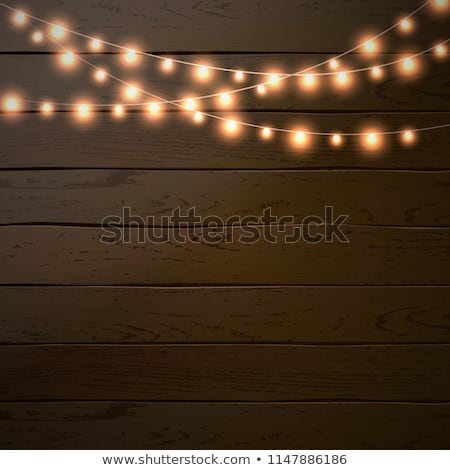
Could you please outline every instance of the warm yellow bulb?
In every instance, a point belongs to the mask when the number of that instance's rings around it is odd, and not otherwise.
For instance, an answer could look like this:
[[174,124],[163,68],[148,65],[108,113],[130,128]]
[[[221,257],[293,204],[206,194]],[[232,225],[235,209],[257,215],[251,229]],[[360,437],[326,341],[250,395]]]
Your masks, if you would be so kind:
[[22,104],[22,99],[17,96],[13,95],[9,95],[5,97],[4,97],[2,105],[3,110],[8,113],[16,113],[20,111],[21,111],[23,105]]
[[135,49],[131,48],[129,48],[124,51],[123,56],[123,60],[126,65],[136,65],[138,61],[138,53]]
[[415,135],[411,130],[407,130],[402,133],[402,141],[406,144],[410,145],[410,144],[414,143],[415,139]]
[[100,39],[96,38],[93,38],[90,42],[90,47],[92,51],[100,51],[103,47],[103,43]]
[[127,84],[129,85],[125,85],[123,92],[124,97],[128,100],[130,101],[134,101],[138,98],[140,94],[140,90],[137,86],[132,84]]
[[51,36],[55,39],[60,40],[64,38],[66,34],[66,30],[64,26],[60,24],[55,24],[53,25],[52,25],[50,30]]
[[197,104],[195,100],[191,98],[188,98],[183,104],[183,106],[186,110],[191,111],[192,111],[196,110],[197,106]]
[[351,82],[350,78],[350,74],[347,72],[342,71],[335,75],[335,84],[340,88],[347,88],[350,86]]
[[309,90],[313,90],[318,87],[317,86],[318,82],[318,78],[313,74],[306,74],[302,76],[301,77],[301,84],[304,89]]
[[147,105],[147,111],[149,115],[155,116],[159,114],[161,110],[161,106],[160,104],[156,102],[153,102]]
[[209,79],[211,76],[211,68],[206,65],[199,65],[196,69],[196,74],[197,78],[201,81],[205,81]]
[[32,33],[31,38],[32,42],[36,44],[39,44],[43,42],[44,36],[42,32],[40,31],[36,31]]
[[296,137],[295,138],[297,143],[304,143],[306,140],[306,136],[305,132],[301,131],[300,131],[296,133]]
[[331,142],[334,147],[338,147],[342,145],[343,141],[343,139],[341,135],[339,134],[335,134],[331,136]]
[[91,117],[92,109],[91,111],[91,107],[90,103],[82,102],[77,104],[75,109],[76,113],[76,118],[80,121],[86,121],[90,119]]
[[447,55],[447,48],[444,44],[440,44],[435,47],[434,52],[437,57],[443,57]]
[[378,49],[376,41],[374,39],[370,39],[366,41],[365,41],[363,45],[363,49],[365,53],[370,54],[377,52],[377,48]]
[[237,133],[238,129],[238,124],[236,121],[232,120],[226,120],[224,124],[224,128],[225,132],[229,135],[233,135]]
[[261,129],[261,135],[263,139],[267,140],[271,138],[272,136],[272,129],[268,127],[263,127],[265,128]]
[[331,61],[330,59],[329,65],[332,70],[336,70],[339,66],[339,64],[337,60],[336,59],[332,59]]
[[193,118],[194,122],[198,123],[202,123],[204,121],[204,117],[203,113],[199,112],[195,112],[193,116]]
[[53,114],[54,110],[54,106],[50,103],[49,102],[45,102],[44,104],[43,102],[40,108],[41,113],[45,116],[49,116],[49,115]]
[[267,94],[266,93],[266,89],[265,85],[261,84],[259,86],[258,84],[257,90],[258,94],[263,95]]
[[433,0],[432,7],[433,5],[434,9],[439,11],[440,10],[446,9],[449,5],[449,1],[447,0]]
[[107,72],[103,69],[97,69],[94,74],[95,79],[97,82],[102,83],[106,81],[108,77],[108,76]]
[[16,26],[21,27],[26,25],[28,21],[28,17],[25,12],[21,11],[18,11],[14,13],[12,17],[13,22]]
[[365,149],[372,151],[380,149],[382,142],[382,136],[378,133],[375,131],[369,131],[361,136],[362,138],[362,144]]
[[405,18],[401,20],[399,24],[399,27],[402,32],[407,33],[411,31],[413,27],[413,24],[410,18]]
[[244,72],[240,71],[237,71],[234,75],[234,77],[237,82],[241,82],[244,81],[245,77],[245,76]]
[[74,66],[76,61],[76,55],[71,51],[65,51],[65,52],[61,54],[60,59],[61,65],[67,68],[70,68]]
[[383,76],[383,72],[381,68],[377,66],[376,66],[371,69],[371,74],[373,78],[378,79],[382,77]]
[[219,94],[219,102],[222,106],[227,107],[229,107],[232,103],[232,97],[230,93],[226,92]]
[[125,112],[125,109],[123,105],[118,104],[114,106],[112,110],[113,114],[116,118],[120,118],[124,116]]
[[274,87],[279,85],[281,80],[281,79],[280,75],[276,73],[272,73],[269,77],[269,84]]
[[408,58],[403,59],[401,63],[401,70],[406,74],[411,74],[415,72],[417,67],[414,58],[410,57],[406,57]]
[[168,72],[172,71],[174,67],[174,63],[172,59],[168,58],[166,58],[166,59],[162,61],[161,66],[162,70],[166,72]]

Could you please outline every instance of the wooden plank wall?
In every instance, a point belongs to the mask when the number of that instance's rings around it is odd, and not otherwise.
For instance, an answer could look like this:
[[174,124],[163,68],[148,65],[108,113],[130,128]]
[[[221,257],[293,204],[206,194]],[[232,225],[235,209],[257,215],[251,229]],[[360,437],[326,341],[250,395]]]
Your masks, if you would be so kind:
[[[248,449],[317,448],[448,448],[450,431],[450,236],[450,170],[448,130],[421,134],[418,145],[407,149],[392,140],[380,153],[367,155],[353,142],[337,152],[319,139],[309,151],[299,152],[280,139],[262,144],[249,133],[234,142],[224,142],[211,122],[200,128],[191,126],[180,113],[172,112],[157,126],[135,113],[119,124],[102,115],[89,127],[73,126],[67,112],[46,121],[30,111],[13,120],[0,116],[0,448]],[[204,58],[220,65],[259,68],[275,64],[292,71],[349,48],[362,32],[383,29],[419,5],[413,0],[356,1],[190,0],[116,0],[107,3],[88,0],[47,0],[31,6],[36,15],[69,19],[73,28],[123,43],[128,41],[188,59]],[[274,97],[258,100],[251,94],[243,96],[238,107],[243,119],[280,125],[306,120],[319,129],[355,129],[364,120],[379,122],[388,129],[408,124],[420,127],[450,122],[449,63],[428,60],[422,77],[403,80],[393,74],[377,84],[362,77],[353,93],[343,96],[325,87],[317,97],[300,94],[295,83]],[[325,206],[334,206],[336,213],[350,215],[344,228],[350,242],[342,244],[200,243],[137,244],[138,229],[131,227],[131,244],[100,244],[102,218],[128,206],[142,217],[153,216],[157,233],[171,232],[162,219],[174,209],[196,207],[200,216],[258,215],[269,206],[277,216],[323,214]],[[0,23],[0,91],[14,85],[32,99],[48,96],[66,100],[91,87],[86,71],[62,76],[55,70],[53,45],[31,48],[26,36],[14,33],[3,14]],[[381,60],[393,60],[406,50],[419,50],[448,35],[448,21],[423,13],[416,34],[408,42],[391,34]],[[170,96],[191,79],[185,71],[164,78],[151,62],[142,79],[144,86]],[[115,54],[86,55],[96,63],[115,64]],[[94,88],[97,101],[109,101],[114,90]],[[242,227],[228,227],[234,236]]]

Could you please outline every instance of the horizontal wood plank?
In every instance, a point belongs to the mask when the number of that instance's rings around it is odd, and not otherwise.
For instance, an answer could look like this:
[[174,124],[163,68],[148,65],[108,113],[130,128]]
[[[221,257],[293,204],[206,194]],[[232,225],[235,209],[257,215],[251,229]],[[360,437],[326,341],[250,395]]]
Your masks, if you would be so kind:
[[183,288],[72,287],[1,287],[0,297],[3,313],[0,319],[0,344],[67,343],[262,343],[412,343],[416,342],[443,343],[450,340],[450,316],[448,312],[450,289],[438,287],[374,287],[333,287]]
[[47,223],[98,224],[109,215],[120,216],[122,225],[137,221],[142,225],[169,226],[168,218],[178,209],[183,216],[193,209],[197,217],[218,216],[226,223],[232,217],[263,216],[263,211],[270,208],[273,215],[279,217],[287,216],[299,224],[308,215],[323,215],[325,206],[334,206],[336,211],[350,216],[347,222],[355,224],[410,226],[450,226],[450,212],[447,202],[450,197],[450,171],[441,172],[309,171],[267,172],[211,171],[207,172],[106,170],[74,171],[0,171],[0,224]]
[[0,403],[0,446],[4,449],[202,449],[295,449],[299,448],[314,449],[447,449],[450,429],[450,404],[385,404],[363,403],[284,404],[147,403],[117,402],[110,403],[68,402],[64,403]]
[[242,401],[309,401],[332,400],[434,401],[448,401],[450,397],[450,345],[368,346],[231,345],[110,345],[56,345],[52,346],[0,346],[0,395],[4,401],[51,400],[79,400]]
[[[28,226],[0,227],[1,284],[59,284],[110,285],[237,284],[278,285],[283,284],[336,285],[441,285],[450,283],[448,264],[450,242],[449,229],[424,229],[385,227],[362,227],[342,226],[341,230],[350,243],[339,243],[335,237],[333,243],[284,243],[286,234],[280,234],[278,228],[268,226],[256,227],[250,236],[255,243],[248,243],[248,228],[228,228],[223,236],[208,229],[198,229],[194,232],[184,229],[156,229],[151,232],[147,230],[110,228],[104,230],[95,228]],[[114,237],[123,238],[124,243],[104,243],[114,241]],[[301,226],[291,226],[286,230],[297,232]],[[319,228],[324,233],[333,226],[324,226]],[[164,242],[155,244],[155,237]]]
[[[436,62],[432,54],[421,60],[426,72],[407,79],[398,77],[398,66],[387,67],[383,80],[374,81],[368,72],[352,74],[353,85],[346,91],[335,87],[336,76],[317,77],[317,91],[306,90],[301,86],[302,80],[296,77],[281,82],[279,88],[271,88],[263,98],[251,90],[233,95],[232,110],[331,111],[450,111],[450,97],[447,78],[450,74],[450,61]],[[73,72],[59,71],[57,65],[60,60],[58,55],[21,55],[0,55],[0,90],[4,92],[17,87],[19,81],[21,89],[26,91],[26,98],[33,100],[51,99],[57,102],[69,102],[88,96],[93,102],[110,104],[123,101],[123,84],[111,79],[106,86],[99,86],[91,79],[93,71],[87,64],[79,63]],[[120,55],[88,55],[81,58],[129,82],[137,82],[142,89],[164,99],[182,99],[188,96],[202,96],[260,83],[265,80],[259,76],[247,80],[244,84],[235,82],[232,74],[218,74],[210,84],[197,84],[191,69],[186,67],[169,75],[160,71],[159,62],[149,61],[137,70],[124,70],[120,65]],[[243,55],[219,56],[216,60],[224,67],[258,70],[275,70],[290,72],[298,71],[327,60],[328,56],[303,54],[273,55],[269,54]],[[199,108],[213,110],[223,109],[217,98],[197,101]],[[353,56],[342,64],[343,68],[356,68],[367,67],[367,61]],[[377,58],[377,63],[389,63],[400,60],[405,56],[399,54],[384,54]],[[176,56],[183,60],[202,61],[198,56]],[[139,101],[145,103],[156,99],[142,94]],[[26,109],[39,109],[37,105],[27,104]],[[173,110],[178,108],[167,104],[166,109]]]
[[[139,115],[130,115],[122,122],[111,122],[110,116],[99,115],[98,121],[86,126],[72,126],[73,116],[47,120],[35,115],[26,115],[17,120],[0,115],[0,168],[48,167],[59,168],[75,168],[222,169],[262,169],[355,168],[434,169],[450,169],[448,154],[448,129],[421,133],[415,146],[409,147],[402,146],[395,137],[386,138],[384,148],[378,152],[368,152],[362,149],[359,139],[347,139],[345,146],[337,150],[331,147],[325,138],[314,138],[310,149],[294,149],[286,136],[278,136],[272,141],[263,143],[255,132],[245,131],[240,138],[224,140],[216,123],[207,122],[204,126],[193,126],[185,116],[175,115],[166,116],[163,121],[156,124]],[[241,118],[250,122],[279,126],[309,124],[313,130],[351,132],[362,129],[367,123],[378,123],[380,129],[390,130],[401,129],[405,126],[420,127],[450,123],[450,113],[385,113],[381,115],[365,114],[313,114],[308,116],[291,113],[242,113]]]
[[[268,0],[234,0],[226,2],[185,0],[153,1],[150,8],[146,0],[115,0],[112,4],[90,0],[67,1],[62,3],[58,0],[48,0],[43,4],[32,4],[31,13],[49,20],[64,19],[69,23],[71,28],[86,34],[97,35],[118,43],[135,42],[146,50],[175,51],[209,51],[213,50],[240,51],[306,51],[317,52],[346,50],[354,46],[357,40],[368,31],[380,32],[398,21],[400,17],[414,10],[425,1],[415,0],[381,0],[375,3],[370,0],[354,2],[333,2],[318,0],[300,3],[296,0],[285,0],[279,3]],[[9,22],[9,13],[2,11],[1,33],[0,38],[1,50],[31,50],[28,35],[13,30]],[[429,15],[429,9],[417,18],[420,25],[420,36],[424,42],[434,39],[439,31],[446,31],[445,16]],[[395,50],[404,43],[398,36],[391,34],[386,39],[386,50]],[[41,47],[46,49],[53,46],[46,44]]]

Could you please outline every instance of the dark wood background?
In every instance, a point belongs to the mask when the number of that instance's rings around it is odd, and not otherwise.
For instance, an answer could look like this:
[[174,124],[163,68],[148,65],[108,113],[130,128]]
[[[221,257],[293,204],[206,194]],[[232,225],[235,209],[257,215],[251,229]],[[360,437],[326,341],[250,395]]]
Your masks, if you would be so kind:
[[[65,112],[48,121],[28,112],[13,122],[1,116],[0,129],[0,447],[5,448],[203,448],[449,448],[450,439],[450,286],[449,131],[424,133],[418,145],[408,150],[393,141],[381,154],[366,155],[353,144],[335,152],[324,141],[302,154],[278,140],[265,144],[250,136],[226,144],[212,124],[196,129],[177,113],[171,113],[163,125],[153,126],[135,113],[119,124],[104,116],[94,125],[80,130]],[[28,3],[35,15],[65,17],[81,32],[99,34],[120,43],[135,39],[155,50],[192,58],[205,57],[220,65],[259,68],[271,63],[293,70],[349,48],[364,30],[380,31],[419,5],[417,1],[237,0],[144,0],[74,1],[48,0]],[[327,204],[350,217],[345,229],[352,243],[343,245],[271,245],[262,241],[254,245],[106,245],[99,243],[101,218],[129,205],[142,216],[162,217],[176,207],[196,207],[201,215],[256,214],[269,205],[279,215],[321,214]],[[290,89],[261,101],[247,94],[240,99],[240,114],[249,121],[283,123],[307,118],[318,129],[354,129],[364,119],[379,121],[388,129],[408,123],[418,127],[450,122],[450,65],[430,61],[422,77],[402,81],[394,74],[377,84],[362,78],[357,89],[346,97],[325,89],[315,100]],[[52,48],[31,48],[26,36],[13,33],[4,14],[0,24],[0,90],[13,85],[34,99],[49,95],[65,100],[86,88],[88,75],[60,76],[54,67]],[[387,42],[383,59],[392,60],[403,50],[419,50],[448,35],[448,22],[423,13],[415,35],[407,42],[394,33]],[[167,78],[155,72],[142,77],[147,88],[171,95],[185,85],[183,73]],[[107,90],[97,88],[94,95],[99,102],[111,99]],[[93,61],[114,61],[114,56],[90,56]]]

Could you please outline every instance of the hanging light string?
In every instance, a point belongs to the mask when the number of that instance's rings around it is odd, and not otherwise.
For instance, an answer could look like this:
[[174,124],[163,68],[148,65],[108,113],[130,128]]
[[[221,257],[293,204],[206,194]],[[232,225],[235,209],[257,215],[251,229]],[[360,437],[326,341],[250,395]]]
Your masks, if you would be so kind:
[[[197,115],[200,113],[202,117],[206,117],[236,126],[240,126],[254,129],[269,133],[278,132],[276,133],[299,134],[298,130],[288,128],[270,127],[254,123],[237,120],[232,120],[227,117],[209,112],[197,111]],[[124,107],[129,106],[137,107],[146,106],[169,104],[184,111],[194,112],[195,110],[184,104],[180,104],[180,101],[176,100],[171,101],[150,92],[142,88],[136,87],[138,91],[157,101],[153,103],[139,103],[120,105]],[[450,123],[445,124],[406,130],[380,131],[373,134],[377,136],[388,135],[410,134],[420,132],[436,130],[450,127]],[[337,134],[329,131],[325,132],[318,132],[306,130],[299,133],[309,136],[313,136],[336,137],[336,136],[349,137],[366,136],[371,134],[366,132],[350,132]],[[130,83],[112,74],[108,74],[112,79],[126,86],[132,85]],[[85,106],[103,108],[117,107],[119,105],[109,104],[90,104]],[[95,69],[99,68],[86,59],[79,57],[82,62]],[[24,100],[26,102],[43,106],[45,102],[33,100]],[[74,103],[51,103],[57,106],[69,106],[73,107]],[[55,44],[60,45],[57,41],[52,39]]]
[[[412,132],[420,132],[446,128],[450,127],[450,123],[434,126],[411,129],[407,131],[402,130],[388,131],[377,131],[376,133],[360,132],[342,133],[338,134],[331,132],[298,131],[293,129],[273,127],[266,127],[258,124],[241,121],[231,120],[227,117],[207,112],[198,113],[197,111],[196,115],[200,114],[202,118],[207,117],[221,121],[226,123],[230,129],[234,129],[239,126],[261,130],[263,136],[268,136],[273,132],[295,134],[302,139],[305,135],[318,136],[329,136],[337,140],[344,136],[367,136],[369,140],[375,141],[377,136],[402,134],[407,141],[411,140]],[[153,94],[143,89],[138,88],[139,91],[152,98],[158,100],[158,103],[153,103],[150,105],[170,104],[183,110],[194,111],[190,108],[180,103],[186,100],[167,100],[159,96]],[[300,72],[279,75],[280,80],[295,76],[302,75],[309,71],[319,67],[328,63],[329,59],[325,61]],[[339,55],[333,59],[336,60],[360,48],[361,44]],[[79,111],[83,114],[88,114],[91,104],[82,104]],[[131,84],[112,74],[108,74],[112,79],[127,86]],[[48,103],[29,100],[28,103],[37,103],[43,105],[44,112],[46,105],[48,111],[54,108]],[[380,37],[396,27],[400,23],[397,23],[372,39],[374,40]],[[78,59],[97,70],[99,70],[99,68],[85,59],[78,56]],[[27,15],[28,17],[52,26],[58,25]],[[94,39],[90,36],[84,35],[64,28],[67,31],[87,38]],[[428,4],[430,0],[406,18],[409,18]],[[434,48],[431,48],[414,55],[414,57],[425,54]],[[13,11],[20,12],[20,11],[1,3],[0,6],[3,6]],[[240,91],[256,88],[258,85],[246,87]],[[383,65],[386,66],[401,62],[402,60]],[[222,94],[215,94],[206,97],[218,96]],[[97,107],[105,107],[108,105],[102,105],[98,104]],[[58,41],[54,41],[57,45],[62,46]],[[237,71],[232,68],[225,71]],[[11,103],[14,109],[17,103]],[[60,106],[69,104],[60,102]],[[194,63],[189,63],[188,65],[199,65]],[[369,70],[373,67],[368,67],[364,70]],[[337,73],[328,73],[328,75],[334,75]],[[448,39],[443,44],[447,43],[450,39]],[[232,92],[239,92],[233,89]]]
[[[42,18],[26,13],[21,10],[0,2],[0,6],[13,12],[23,14],[28,18],[51,27],[60,27],[64,31],[70,34],[92,41],[96,41],[100,45],[105,45],[127,52],[131,51],[136,54],[152,58],[163,61],[170,61],[179,64],[199,68],[205,67],[209,70],[239,74],[273,76],[273,72],[258,71],[221,67],[193,62],[147,52],[142,50],[134,49],[105,40],[101,40],[97,38],[46,20]],[[428,0],[409,14],[383,31],[372,37],[369,41],[374,41],[387,34],[409,20],[433,2],[433,0]],[[366,40],[352,48],[330,59],[328,59],[314,66],[308,68],[308,71],[318,68],[330,62],[335,61],[362,48],[369,40]],[[302,75],[305,71],[291,73],[283,73],[277,74],[280,79],[286,79],[295,76]],[[267,84],[271,81],[264,83],[262,84]]]
[[[186,104],[188,101],[196,103],[203,100],[215,98],[236,93],[244,90],[231,90],[224,92],[219,92],[186,98],[174,99],[165,99],[160,96],[151,93],[135,85],[136,91],[158,100],[159,105],[169,105]],[[346,74],[359,73],[367,71],[374,71],[374,69],[381,69],[407,62],[436,50],[437,45],[396,60],[374,66],[371,66],[340,72]],[[109,72],[78,55],[77,59],[103,75],[108,77],[125,86],[131,86],[132,84]],[[133,103],[124,103],[123,107],[135,107],[147,105],[149,102],[137,102]],[[108,103],[94,103],[91,107],[103,107],[105,108],[114,106],[114,104]],[[61,102],[53,104],[60,106],[72,106],[74,103]],[[330,76],[335,76],[339,73],[333,72],[325,72],[319,75]],[[440,42],[438,47],[446,45],[450,42],[450,38]],[[61,43],[53,39],[49,39],[55,44],[64,47]],[[192,110],[192,107],[187,106],[186,110]]]
[[[327,64],[336,64],[339,59],[359,49],[369,42],[372,42],[399,26],[430,4],[434,0],[429,0],[414,11],[404,18],[391,26],[368,41],[364,41],[353,48],[334,57],[300,71],[290,74],[278,74],[263,72],[245,71],[209,66],[207,68],[213,70],[217,70],[240,73],[251,73],[271,77],[265,82],[230,90],[191,97],[189,99],[190,103],[213,98],[222,97],[228,98],[232,95],[255,89],[264,94],[268,85],[273,85],[292,77],[305,77],[306,80],[319,76],[333,76],[345,78],[350,74],[360,73],[371,70],[375,77],[381,74],[382,69],[404,62],[413,66],[412,60],[431,51],[437,47],[443,48],[449,41],[448,39],[437,46],[431,47],[423,51],[409,55],[400,59],[377,65],[331,72],[316,72],[310,73],[314,70]],[[118,48],[125,51],[131,51],[126,47],[106,41],[102,41],[91,36],[61,26],[56,23],[49,22],[41,18],[21,12],[22,11],[0,2],[0,6],[8,9],[16,13],[53,27],[59,26],[65,31],[78,36]],[[114,78],[113,76],[102,69],[76,55],[77,58],[96,69],[101,76],[103,81],[106,77]],[[168,59],[167,57],[146,53],[143,51],[133,51],[133,52],[151,57],[159,58],[176,61],[175,59]],[[161,104],[173,104],[185,102],[186,98],[175,100],[161,100]],[[75,58],[75,54],[67,49],[62,43],[57,42],[50,38],[55,43],[62,47],[71,58]],[[206,67],[203,65],[192,62],[180,61],[186,65],[191,65],[197,67]]]

